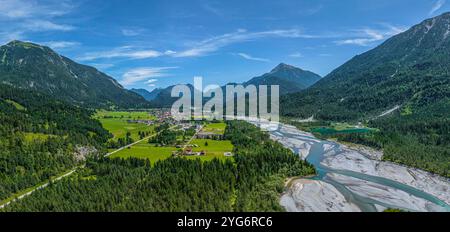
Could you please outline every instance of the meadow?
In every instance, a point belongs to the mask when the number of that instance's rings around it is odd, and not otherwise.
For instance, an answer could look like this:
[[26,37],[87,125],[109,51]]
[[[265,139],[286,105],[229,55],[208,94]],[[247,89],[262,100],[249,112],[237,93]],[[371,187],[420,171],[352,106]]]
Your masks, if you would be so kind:
[[212,124],[207,124],[203,129],[204,132],[209,132],[217,134],[224,134],[225,132],[226,124],[224,123],[210,123]]
[[156,118],[155,116],[150,114],[149,112],[143,111],[114,111],[98,110],[94,116],[94,118],[99,119],[107,117],[119,118],[136,120],[140,119],[145,120],[155,120]]
[[[230,141],[226,140],[220,140],[198,139],[193,139],[190,144],[192,145],[196,145],[199,147],[193,147],[193,151],[196,152],[206,151],[206,156],[198,156],[186,157],[191,159],[194,158],[199,158],[206,161],[211,160],[215,158],[222,159],[226,159],[231,157],[229,157],[224,156],[225,151],[226,152],[232,152],[233,150],[233,146]],[[207,147],[206,145],[207,142]]]
[[152,132],[154,131],[154,126],[149,126],[145,124],[137,123],[129,123],[128,120],[154,120],[155,116],[151,115],[147,112],[134,112],[112,111],[98,111],[94,116],[94,118],[98,119],[101,123],[103,127],[111,133],[112,133],[115,139],[120,138],[124,138],[129,131],[131,134],[131,138],[135,141],[139,140],[140,138],[138,134],[139,131]]
[[166,159],[172,156],[172,151],[177,151],[177,147],[157,147],[156,148],[154,144],[150,144],[145,140],[133,146],[129,149],[125,149],[118,152],[110,156],[110,158],[128,158],[132,157],[144,159],[148,159],[152,164],[156,162],[157,161]]

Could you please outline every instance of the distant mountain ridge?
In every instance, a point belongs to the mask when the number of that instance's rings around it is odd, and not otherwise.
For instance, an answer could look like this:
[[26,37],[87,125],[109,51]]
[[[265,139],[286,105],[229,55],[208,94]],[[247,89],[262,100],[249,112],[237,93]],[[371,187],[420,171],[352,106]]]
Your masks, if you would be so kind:
[[[258,86],[263,85],[280,85],[280,95],[285,95],[291,93],[295,93],[303,90],[307,88],[315,83],[321,79],[321,76],[312,72],[303,70],[299,68],[289,65],[281,63],[270,72],[265,74],[261,76],[255,77],[241,84],[245,86],[252,85]],[[170,86],[162,90],[158,90],[158,95],[151,102],[153,106],[158,107],[170,107],[177,99],[171,97],[171,91],[174,86]],[[225,87],[227,86],[222,86],[223,93],[225,94]],[[189,85],[192,92],[194,86]],[[229,83],[229,85],[235,85],[238,83]]]
[[32,90],[42,92],[56,98],[79,105],[104,108],[117,107],[127,108],[144,106],[148,105],[144,98],[135,93],[125,89],[114,79],[92,67],[79,64],[65,57],[58,54],[48,47],[42,46],[27,42],[17,41],[13,41],[5,45],[0,47],[0,83],[11,85],[18,88]]
[[281,63],[270,72],[261,76],[253,78],[250,80],[244,83],[244,85],[253,85],[257,86],[262,85],[280,85],[280,94],[282,95],[299,92],[309,87],[314,84],[321,79],[321,76],[312,72],[303,70],[299,68],[289,65]]
[[163,90],[162,88],[157,88],[151,91],[151,92],[145,89],[138,89],[133,88],[131,91],[136,93],[143,97],[148,101],[154,100]]

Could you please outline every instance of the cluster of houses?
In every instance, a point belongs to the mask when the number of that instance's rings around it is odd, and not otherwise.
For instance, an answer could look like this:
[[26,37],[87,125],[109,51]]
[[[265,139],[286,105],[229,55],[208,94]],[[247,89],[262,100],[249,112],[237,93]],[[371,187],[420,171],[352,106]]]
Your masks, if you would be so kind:
[[159,110],[155,110],[150,113],[156,117],[156,119],[155,120],[139,119],[127,120],[128,123],[132,123],[145,124],[149,126],[158,124],[167,123],[171,124],[175,123],[175,122],[171,115],[170,111]]
[[197,139],[205,139],[218,140],[222,140],[224,139],[224,135],[222,134],[217,134],[212,132],[208,132],[202,131],[196,134],[196,136]]

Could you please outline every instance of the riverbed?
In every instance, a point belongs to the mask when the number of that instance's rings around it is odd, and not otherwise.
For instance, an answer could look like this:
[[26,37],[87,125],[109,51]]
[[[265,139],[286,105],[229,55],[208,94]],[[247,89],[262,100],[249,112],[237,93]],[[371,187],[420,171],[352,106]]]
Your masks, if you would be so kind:
[[279,142],[315,166],[318,172],[317,176],[313,178],[292,180],[288,188],[281,198],[280,203],[288,212],[378,212],[390,208],[395,208],[413,212],[450,212],[450,180],[424,171],[388,162],[381,161],[382,152],[364,148],[353,148],[334,142],[317,139],[312,134],[303,132],[292,126],[283,124],[276,125],[267,123],[251,122],[269,132],[271,139]]

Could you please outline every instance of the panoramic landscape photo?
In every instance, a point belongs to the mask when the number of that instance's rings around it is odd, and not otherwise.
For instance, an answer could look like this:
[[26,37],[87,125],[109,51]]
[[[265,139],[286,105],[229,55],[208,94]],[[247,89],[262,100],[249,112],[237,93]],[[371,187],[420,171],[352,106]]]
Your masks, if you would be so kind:
[[0,215],[15,212],[364,212],[450,212],[450,0],[344,0],[221,1],[217,0],[167,1],[73,0],[0,0]]

